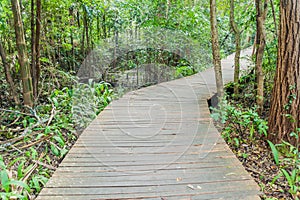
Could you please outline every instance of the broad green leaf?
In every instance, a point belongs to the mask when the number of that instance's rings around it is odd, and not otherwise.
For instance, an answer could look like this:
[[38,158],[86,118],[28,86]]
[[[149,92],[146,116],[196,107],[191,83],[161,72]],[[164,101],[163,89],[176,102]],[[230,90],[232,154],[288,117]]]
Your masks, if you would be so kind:
[[294,184],[294,182],[292,178],[288,172],[284,169],[281,169],[281,170],[288,182],[290,187],[292,187]]
[[65,143],[61,137],[57,136],[53,136],[53,140],[54,139],[59,143],[61,147],[64,147]]
[[60,153],[56,146],[52,144],[51,145],[50,147],[52,152],[55,156],[59,156],[60,154]]
[[14,180],[10,180],[10,184],[13,185],[22,187],[28,191],[29,193],[30,191],[30,189],[28,185],[22,181]]
[[273,143],[271,141],[267,140],[267,141],[269,144],[270,148],[271,148],[274,160],[277,166],[279,165],[279,153],[277,149]]
[[18,179],[19,179],[23,178],[24,174],[23,176],[23,168],[25,161],[24,161],[20,163],[18,167],[17,172]]
[[0,175],[1,187],[5,192],[9,192],[10,188],[9,183],[9,178],[6,170],[2,170],[1,172],[0,170]]

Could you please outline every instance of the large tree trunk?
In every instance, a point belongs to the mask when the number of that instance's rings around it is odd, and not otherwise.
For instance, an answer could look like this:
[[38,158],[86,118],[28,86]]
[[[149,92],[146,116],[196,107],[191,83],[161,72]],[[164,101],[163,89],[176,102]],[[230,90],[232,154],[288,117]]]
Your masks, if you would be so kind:
[[[289,0],[285,1],[281,1],[280,10],[280,26],[278,46],[278,52],[277,67],[274,86],[272,95],[270,115],[269,118],[269,138],[273,143],[278,143],[283,140],[287,141],[295,145],[299,144],[299,130],[297,131],[300,127],[300,23],[299,25],[300,17],[300,5],[298,0]],[[298,134],[298,142],[296,137],[289,135],[293,132]]]
[[210,17],[211,29],[212,41],[213,61],[215,73],[216,82],[217,90],[217,94],[220,99],[222,97],[224,92],[223,87],[222,71],[221,64],[220,51],[218,37],[217,23],[216,16],[216,0],[210,0]]
[[33,105],[33,99],[32,82],[30,70],[27,53],[26,50],[26,46],[24,32],[23,26],[21,18],[20,5],[18,0],[11,0],[14,19],[14,25],[16,37],[16,41],[18,53],[18,59],[20,66],[21,78],[22,82],[24,105],[32,107]]
[[263,109],[264,99],[264,75],[262,66],[263,64],[263,58],[266,41],[265,40],[266,36],[265,29],[265,22],[267,13],[268,3],[269,0],[265,0],[263,3],[263,0],[255,0],[257,15],[256,19],[257,21],[256,25],[257,29],[256,40],[256,60],[255,65],[257,84],[257,88],[256,101],[258,108],[258,113],[261,114]]
[[238,87],[240,68],[240,63],[241,45],[240,46],[241,41],[240,36],[241,34],[237,24],[236,25],[234,14],[235,9],[234,8],[234,0],[230,0],[230,24],[235,36],[235,48],[236,54],[235,52],[234,67],[234,92],[235,96],[237,96],[239,91],[238,92]]

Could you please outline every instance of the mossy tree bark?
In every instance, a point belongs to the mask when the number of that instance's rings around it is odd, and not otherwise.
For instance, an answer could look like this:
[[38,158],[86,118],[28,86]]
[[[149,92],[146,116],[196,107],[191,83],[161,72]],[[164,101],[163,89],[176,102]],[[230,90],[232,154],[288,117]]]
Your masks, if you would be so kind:
[[[278,47],[277,69],[272,94],[271,107],[269,119],[269,138],[272,142],[277,143],[281,142],[282,140],[287,141],[295,145],[299,145],[300,111],[300,23],[300,5],[298,0],[287,0],[285,1],[281,1],[280,8],[280,25]],[[295,133],[292,136],[291,133]]]

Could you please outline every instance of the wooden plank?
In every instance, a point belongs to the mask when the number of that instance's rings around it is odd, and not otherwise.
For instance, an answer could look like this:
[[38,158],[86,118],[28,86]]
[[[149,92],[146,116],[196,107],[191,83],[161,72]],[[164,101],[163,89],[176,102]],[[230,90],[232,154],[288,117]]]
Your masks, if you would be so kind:
[[[156,198],[167,196],[175,196],[186,195],[197,196],[197,198],[200,196],[210,194],[218,194],[214,197],[220,197],[224,198],[224,193],[232,191],[238,191],[239,193],[239,197],[250,195],[253,195],[258,192],[250,188],[254,185],[249,185],[247,180],[241,180],[237,181],[233,181],[229,183],[225,182],[219,182],[207,183],[195,182],[188,184],[180,184],[180,183],[172,185],[149,185],[146,187],[140,186],[127,187],[123,186],[119,187],[94,187],[90,186],[86,187],[76,187],[62,188],[58,187],[45,189],[44,195],[50,194],[54,196],[57,195],[79,195],[92,194],[101,196],[101,198],[119,199],[120,198],[143,198],[147,197]],[[242,192],[239,190],[241,183],[244,187]],[[227,195],[227,197],[232,196],[232,195]]]
[[[130,194],[126,197],[116,198],[119,200],[125,200],[142,199],[153,200],[170,199],[189,200],[193,199],[202,200],[218,200],[222,199],[239,200],[243,199],[244,200],[258,200],[262,199],[259,196],[251,194],[241,192],[232,190],[233,191],[223,191],[211,193],[203,193],[198,195],[196,194],[186,194],[174,195],[154,196],[145,196],[145,195],[138,198],[132,198]],[[47,200],[69,200],[67,199],[74,200],[90,199],[97,200],[112,200],[111,196],[106,197],[102,195],[93,194],[79,195],[67,195],[61,194],[63,195],[47,196],[43,196],[42,199]],[[222,198],[219,197],[222,196]]]
[[[109,186],[107,185],[132,186],[136,185],[139,186],[152,184],[161,185],[165,185],[181,183],[185,183],[189,184],[196,181],[201,181],[202,183],[209,182],[215,182],[243,180],[248,180],[251,178],[246,174],[239,171],[238,168],[230,168],[224,169],[224,166],[209,168],[209,174],[207,174],[208,169],[204,168],[195,170],[180,170],[170,172],[166,170],[161,170],[153,172],[145,173],[133,173],[135,174],[118,172],[106,173],[100,173],[94,172],[87,174],[73,174],[68,175],[61,173],[64,177],[70,179],[70,185],[57,179],[52,179],[50,183],[56,187],[76,187],[92,185],[95,186]],[[89,180],[93,177],[93,183]]]
[[[184,189],[184,187],[190,187],[192,190],[198,188],[204,189],[204,191],[209,191],[211,185],[216,185],[220,186],[221,184],[224,185],[223,189],[230,189],[233,187],[238,187],[239,184],[244,184],[250,180],[248,179],[240,179],[224,180],[206,181],[206,182],[199,180],[186,179],[179,183],[173,180],[168,179],[164,182],[160,180],[152,180],[154,179],[148,180],[152,183],[145,183],[145,181],[139,181],[117,182],[109,182],[105,184],[105,178],[98,178],[94,181],[102,181],[102,183],[94,184],[87,184],[85,179],[82,180],[82,182],[75,182],[70,185],[60,184],[62,182],[51,182],[58,185],[54,187],[62,190],[58,193],[64,191],[81,188],[96,188],[100,190],[103,189],[100,194],[103,194],[103,190],[107,188],[115,188],[115,190],[112,190],[112,194],[114,193],[118,193],[118,191],[127,188],[133,188],[132,193],[138,192],[137,188],[147,191],[148,188],[156,188],[156,186],[164,187],[168,190],[175,186],[181,186],[181,189]],[[222,189],[221,188],[214,188],[216,189]],[[234,183],[238,181],[240,183]],[[207,184],[212,184],[208,186]],[[74,192],[69,191],[70,193]],[[74,179],[77,180],[79,179]]]
[[[209,170],[209,175],[213,177],[215,173],[224,173],[219,177],[234,176],[237,174],[241,175],[242,178],[246,179],[250,179],[250,176],[246,173],[239,171],[239,167],[234,166],[215,165],[217,166],[211,166],[207,167],[203,166],[193,169],[178,168],[171,170],[163,169],[155,171],[146,171],[145,173],[136,171],[129,172],[115,171],[112,170],[106,173],[105,173],[98,168],[93,167],[90,171],[89,168],[83,168],[80,172],[74,168],[69,168],[70,170],[66,171],[63,167],[59,169],[61,174],[54,174],[53,177],[57,176],[61,177],[62,176],[66,178],[74,178],[79,177],[77,178],[86,177],[105,177],[111,180],[111,178],[117,178],[126,180],[131,178],[134,179],[137,177],[141,179],[146,178],[145,181],[150,179],[149,176],[159,177],[163,180],[164,178],[169,179],[171,176],[173,180],[179,178],[183,178],[191,176],[194,177],[200,174],[207,174]],[[73,169],[75,171],[70,171]]]

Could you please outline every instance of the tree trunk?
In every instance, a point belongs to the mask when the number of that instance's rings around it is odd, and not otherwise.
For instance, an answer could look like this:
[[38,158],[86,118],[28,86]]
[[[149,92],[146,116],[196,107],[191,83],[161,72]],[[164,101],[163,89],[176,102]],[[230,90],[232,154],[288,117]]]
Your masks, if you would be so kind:
[[213,61],[215,73],[216,82],[217,90],[217,94],[219,98],[222,98],[224,92],[223,90],[223,86],[222,71],[221,64],[220,51],[218,37],[217,23],[216,16],[216,0],[210,0],[210,17],[211,29],[212,41]]
[[272,10],[272,14],[274,23],[275,31],[275,36],[278,37],[278,33],[279,29],[278,31],[276,16],[274,4],[273,0],[270,0]]
[[76,12],[77,16],[76,14],[77,21],[77,25],[79,29],[80,27],[80,15],[79,11]]
[[16,44],[18,52],[18,59],[20,66],[21,78],[22,82],[24,105],[32,107],[33,105],[33,96],[32,85],[32,81],[30,73],[30,69],[26,50],[26,46],[24,32],[23,26],[21,18],[20,5],[18,0],[11,0],[14,19],[14,25],[16,37]]
[[31,75],[32,77],[33,91],[34,96],[35,98],[37,93],[36,88],[36,50],[36,46],[35,41],[36,43],[35,36],[35,15],[34,10],[35,12],[34,5],[34,0],[31,0]]
[[96,20],[97,35],[97,37],[98,43],[100,41],[101,35],[100,28],[100,24],[99,13],[97,13]]
[[230,25],[232,30],[233,30],[235,38],[235,50],[236,48],[234,63],[234,92],[235,96],[237,96],[239,92],[238,90],[238,86],[240,69],[240,61],[241,47],[240,42],[241,44],[240,37],[240,31],[235,21],[234,12],[235,11],[234,6],[234,0],[230,0]]
[[171,4],[170,0],[167,0],[166,3],[166,17],[167,21],[169,17],[169,12]]
[[257,29],[256,40],[256,60],[255,65],[256,71],[257,87],[256,102],[258,107],[257,111],[260,115],[261,114],[263,110],[264,98],[264,75],[262,66],[263,62],[263,58],[265,46],[265,40],[266,36],[265,29],[265,21],[267,13],[268,3],[269,0],[265,0],[263,3],[263,0],[255,0],[257,15],[256,19],[257,21],[256,25]]
[[36,35],[35,41],[36,59],[35,58],[36,63],[35,68],[36,66],[36,72],[34,75],[35,80],[34,85],[35,91],[34,95],[36,99],[38,96],[38,86],[40,75],[40,42],[41,18],[41,0],[36,0],[36,32],[35,37]]
[[83,26],[82,33],[81,48],[82,56],[85,56],[85,29]]
[[84,16],[83,20],[84,28],[86,36],[87,54],[88,52],[89,54],[90,48],[90,44],[89,31],[88,22],[87,11],[86,9],[88,8],[85,8],[84,12]]
[[72,48],[71,51],[72,55],[71,62],[71,70],[74,71],[75,71],[75,61],[74,63],[75,55],[74,39],[73,35],[74,19],[74,12],[73,8],[70,8],[69,11],[69,15],[71,16],[70,23],[70,29],[71,27],[70,36],[70,40]]
[[[299,141],[300,115],[300,42],[300,23],[299,25],[300,17],[300,5],[298,0],[288,0],[286,1],[281,1],[280,10],[280,26],[278,46],[278,51],[277,66],[274,87],[272,92],[271,107],[269,118],[269,139],[274,143],[278,143],[283,140],[299,146],[300,140]],[[289,135],[294,132],[298,135],[298,139],[294,136]]]
[[103,35],[103,39],[106,39],[107,37],[106,21],[106,15],[105,10],[102,17],[102,23]]
[[18,104],[20,103],[19,100],[15,87],[12,76],[11,77],[9,66],[6,59],[6,54],[2,45],[2,43],[0,40],[0,54],[4,68],[4,69],[6,80],[10,88],[10,92],[12,97],[13,98],[15,103]]

